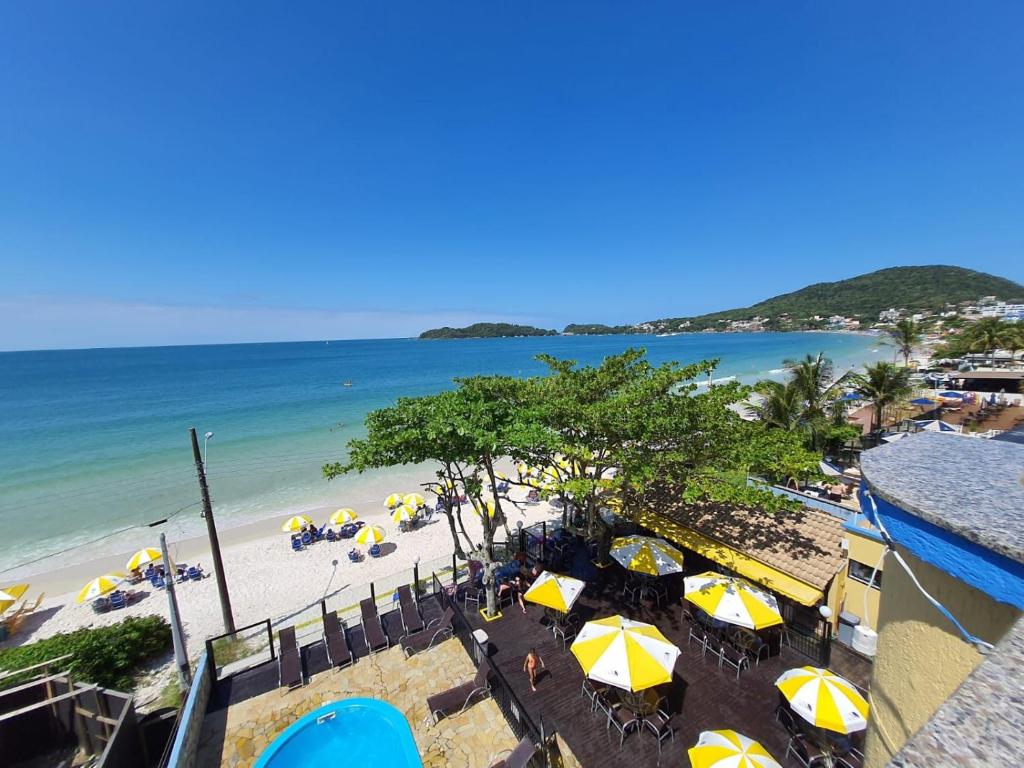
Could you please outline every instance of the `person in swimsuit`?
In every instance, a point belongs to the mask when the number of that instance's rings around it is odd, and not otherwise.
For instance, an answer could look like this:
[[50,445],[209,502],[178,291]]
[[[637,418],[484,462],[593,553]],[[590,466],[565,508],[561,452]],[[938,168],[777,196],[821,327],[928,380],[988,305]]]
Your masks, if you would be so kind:
[[536,692],[537,667],[539,662],[540,667],[546,669],[546,666],[542,659],[537,653],[535,649],[531,648],[526,657],[523,669],[528,672],[531,686],[531,691]]

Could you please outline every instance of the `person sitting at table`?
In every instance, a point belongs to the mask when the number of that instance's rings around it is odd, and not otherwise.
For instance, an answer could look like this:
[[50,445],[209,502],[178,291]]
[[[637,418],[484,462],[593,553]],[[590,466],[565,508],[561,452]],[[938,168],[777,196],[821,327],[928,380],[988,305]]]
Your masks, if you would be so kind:
[[524,614],[527,612],[523,598],[523,593],[525,590],[521,577],[517,575],[499,584],[497,595],[499,602],[504,594],[511,591],[514,601],[518,603]]

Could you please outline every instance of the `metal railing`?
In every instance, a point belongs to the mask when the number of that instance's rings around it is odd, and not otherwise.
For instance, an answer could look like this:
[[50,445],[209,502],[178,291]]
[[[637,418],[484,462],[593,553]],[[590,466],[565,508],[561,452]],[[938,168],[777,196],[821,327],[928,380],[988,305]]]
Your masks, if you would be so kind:
[[[539,726],[534,721],[492,658],[485,652],[482,657],[489,667],[490,675],[491,695],[503,714],[509,726],[518,739],[528,738],[540,747],[540,764],[545,768],[549,765],[547,743],[555,732],[545,734],[542,718]],[[451,608],[453,612],[452,625],[454,635],[459,639],[470,658],[477,659],[479,647],[473,635],[473,629],[458,603],[456,590],[448,591],[434,573],[433,578],[433,590],[443,608]]]
[[269,618],[240,628],[233,632],[209,638],[206,642],[206,650],[211,678],[214,683],[221,679],[231,676],[276,658],[272,627]]

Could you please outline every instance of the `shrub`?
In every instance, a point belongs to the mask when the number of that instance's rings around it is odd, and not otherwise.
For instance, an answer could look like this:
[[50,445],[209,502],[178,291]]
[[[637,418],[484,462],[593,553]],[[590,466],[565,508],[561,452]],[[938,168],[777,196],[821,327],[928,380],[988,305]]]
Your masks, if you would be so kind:
[[[145,663],[169,651],[172,646],[170,625],[163,617],[155,616],[131,617],[111,626],[80,629],[72,632],[59,634],[24,646],[0,650],[0,669],[11,670],[26,667],[68,654],[74,657],[60,667],[68,670],[76,680],[119,690],[131,690],[136,675]],[[19,676],[7,680],[8,685],[26,679]]]

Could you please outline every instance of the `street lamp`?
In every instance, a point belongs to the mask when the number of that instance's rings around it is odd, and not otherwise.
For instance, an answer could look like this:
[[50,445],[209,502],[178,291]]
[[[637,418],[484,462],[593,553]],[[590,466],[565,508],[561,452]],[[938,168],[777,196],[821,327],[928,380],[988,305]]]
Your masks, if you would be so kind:
[[207,464],[207,449],[209,440],[214,437],[214,433],[211,431],[207,431],[204,436],[203,459],[203,465],[205,470]]

